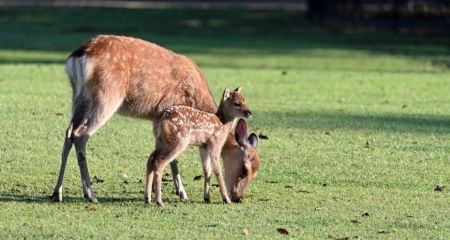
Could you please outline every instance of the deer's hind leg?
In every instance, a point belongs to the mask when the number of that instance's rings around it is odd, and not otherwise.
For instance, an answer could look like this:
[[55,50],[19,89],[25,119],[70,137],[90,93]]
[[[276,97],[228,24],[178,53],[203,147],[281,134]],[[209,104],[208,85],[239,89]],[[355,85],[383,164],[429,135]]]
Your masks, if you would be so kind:
[[61,162],[60,169],[56,186],[55,186],[52,197],[54,202],[62,202],[63,197],[62,192],[62,187],[63,179],[65,171],[68,155],[72,147],[73,143],[72,136],[71,137],[72,133],[73,124],[71,122],[68,128],[67,128],[63,147],[61,157]]
[[172,174],[174,186],[175,188],[176,194],[180,196],[181,199],[186,200],[188,199],[187,194],[182,183],[181,176],[178,169],[178,162],[175,158],[171,163],[170,161],[170,166]]
[[151,200],[151,193],[153,186],[153,181],[156,186],[155,189],[155,200],[158,206],[163,207],[164,205],[162,201],[161,188],[163,171],[166,166],[176,158],[179,154],[185,150],[189,143],[181,141],[169,143],[162,143],[162,139],[159,143],[158,141],[155,151],[151,155],[148,162],[147,167],[147,182],[145,192],[145,199],[148,204]]
[[109,120],[122,104],[125,95],[124,91],[119,91],[119,89],[107,89],[107,92],[103,86],[97,86],[97,90],[91,95],[96,97],[89,97],[80,95],[75,101],[74,111],[72,121],[73,127],[72,136],[73,142],[75,146],[77,158],[81,176],[84,196],[89,202],[98,203],[97,199],[91,188],[89,173],[86,158],[86,146],[89,139],[95,132]]

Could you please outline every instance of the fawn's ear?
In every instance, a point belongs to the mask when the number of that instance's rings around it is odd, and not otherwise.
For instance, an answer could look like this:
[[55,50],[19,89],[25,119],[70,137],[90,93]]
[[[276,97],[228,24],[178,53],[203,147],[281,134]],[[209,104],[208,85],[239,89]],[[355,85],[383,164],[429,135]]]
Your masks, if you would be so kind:
[[238,87],[233,91],[240,93],[242,88],[240,86]]
[[257,147],[258,143],[258,138],[256,134],[255,133],[251,133],[248,138],[249,143],[255,148]]
[[226,88],[223,93],[222,100],[223,101],[228,100],[226,99],[230,98],[231,94],[230,90]]
[[238,122],[237,126],[236,124],[235,134],[235,138],[237,142],[240,146],[245,146],[245,141],[247,134],[247,129],[248,129],[246,121],[244,119],[240,119]]

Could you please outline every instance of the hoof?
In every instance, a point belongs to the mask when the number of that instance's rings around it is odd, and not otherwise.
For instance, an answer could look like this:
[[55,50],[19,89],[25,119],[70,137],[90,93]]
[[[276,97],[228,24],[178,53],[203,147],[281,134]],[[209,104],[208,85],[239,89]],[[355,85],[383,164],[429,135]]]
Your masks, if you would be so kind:
[[161,207],[165,207],[164,206],[163,202],[157,202],[158,207],[163,208]]
[[210,204],[210,199],[208,198],[204,198],[204,203],[206,204]]
[[183,200],[188,200],[188,198],[186,192],[182,191],[177,194],[181,197],[179,198]]
[[229,204],[232,202],[227,198],[225,199],[223,199],[223,203],[225,204]]
[[53,203],[54,202],[62,202],[62,192],[54,192],[52,196]]
[[96,194],[90,193],[92,194],[85,195],[84,198],[88,200],[90,202],[96,204],[98,203],[98,201],[95,195]]
[[151,202],[149,198],[147,197],[145,197],[144,200],[145,203],[148,204]]

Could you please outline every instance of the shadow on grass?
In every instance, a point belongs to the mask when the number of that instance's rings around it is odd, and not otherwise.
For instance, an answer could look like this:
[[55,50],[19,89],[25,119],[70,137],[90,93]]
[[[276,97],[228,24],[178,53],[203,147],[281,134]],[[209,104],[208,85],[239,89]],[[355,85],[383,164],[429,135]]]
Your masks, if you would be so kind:
[[[53,203],[52,196],[50,195],[28,195],[22,194],[8,193],[2,192],[4,193],[0,193],[0,202],[9,202],[32,203]],[[100,197],[98,199],[100,203],[122,203],[133,202],[142,203],[144,202],[143,198],[131,197],[106,197],[104,198]],[[89,202],[82,197],[67,197],[63,196],[63,203],[87,203]],[[59,203],[54,203],[57,204]]]
[[330,131],[336,129],[344,129],[370,131],[403,132],[408,132],[434,134],[446,134],[450,133],[450,116],[440,116],[420,114],[399,114],[367,115],[360,115],[337,111],[333,112],[290,112],[269,111],[257,113],[262,117],[258,118],[258,125],[264,128],[272,128],[276,126],[283,128],[289,127],[293,128]]
[[[53,202],[51,195],[29,195],[17,193],[8,193],[2,192],[0,195],[0,203],[4,202],[5,203],[10,202],[30,204],[42,204],[46,203],[57,204],[92,204],[82,197],[63,197],[63,203]],[[145,204],[143,197],[98,197],[99,204],[121,204],[125,203],[142,204],[156,207],[156,204],[153,200],[150,204]],[[206,204],[201,200],[198,201],[189,199],[190,200],[181,200],[178,196],[168,196],[163,198],[163,202],[168,205],[176,206],[178,204]],[[213,199],[209,205],[222,205],[223,203],[217,199]]]
[[[306,21],[303,13],[295,11],[277,11],[221,10],[171,9],[154,9],[140,10],[118,9],[82,9],[78,8],[70,9],[28,9],[2,8],[0,12],[0,20],[1,30],[0,49],[9,50],[32,50],[70,52],[78,47],[86,40],[98,34],[111,34],[130,35],[150,40],[184,54],[197,53],[205,53],[218,54],[226,53],[235,55],[251,53],[255,55],[270,54],[290,54],[294,51],[312,49],[330,49],[363,50],[368,52],[419,57],[424,56],[432,58],[447,58],[450,54],[450,50],[446,36],[429,37],[421,36],[404,36],[388,34],[360,33],[347,33],[334,30],[321,28]],[[46,60],[16,60],[3,57],[0,63],[60,63]]]

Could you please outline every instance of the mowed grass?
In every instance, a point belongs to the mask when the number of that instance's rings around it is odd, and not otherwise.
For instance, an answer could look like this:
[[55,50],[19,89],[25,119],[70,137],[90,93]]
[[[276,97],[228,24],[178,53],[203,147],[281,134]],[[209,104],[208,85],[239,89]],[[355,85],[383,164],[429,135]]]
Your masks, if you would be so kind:
[[[0,238],[167,238],[204,239],[269,238],[318,239],[333,238],[450,239],[450,187],[435,192],[435,186],[450,186],[450,72],[447,67],[450,60],[448,38],[399,36],[387,34],[359,33],[326,29],[306,22],[299,12],[208,10],[37,9],[0,9],[0,234]],[[241,86],[254,114],[249,121],[250,130],[269,137],[261,140],[258,149],[262,163],[257,179],[251,183],[243,204],[222,205],[218,187],[213,188],[212,205],[202,204],[202,181],[193,181],[194,177],[202,173],[197,149],[192,148],[182,154],[179,165],[190,201],[182,202],[174,193],[170,175],[165,176],[166,181],[163,187],[164,208],[143,204],[145,163],[153,148],[151,122],[116,116],[91,138],[88,145],[88,160],[91,176],[104,181],[93,180],[93,187],[101,204],[88,204],[82,197],[81,182],[74,152],[70,156],[64,182],[64,203],[52,203],[50,199],[57,176],[64,133],[70,117],[70,87],[64,72],[64,61],[67,55],[84,41],[100,33],[111,33],[141,37],[192,57],[203,69],[217,102],[223,88]],[[286,229],[290,235],[280,234],[276,228]],[[250,236],[244,237],[243,229],[248,229]]]

